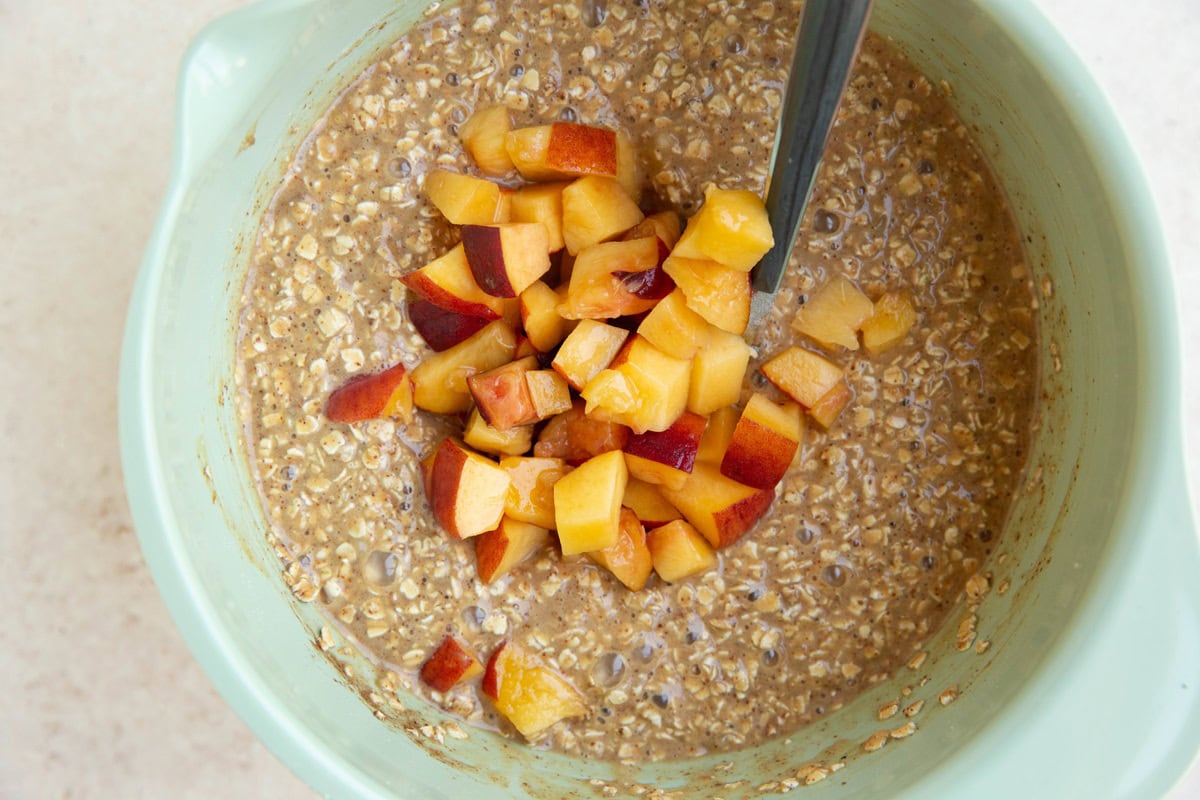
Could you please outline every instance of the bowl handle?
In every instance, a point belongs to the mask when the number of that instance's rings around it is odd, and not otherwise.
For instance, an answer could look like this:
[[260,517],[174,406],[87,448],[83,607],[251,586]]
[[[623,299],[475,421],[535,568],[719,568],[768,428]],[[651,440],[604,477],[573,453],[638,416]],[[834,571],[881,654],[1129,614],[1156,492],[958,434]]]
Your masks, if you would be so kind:
[[312,32],[311,19],[319,3],[314,0],[267,0],[228,14],[212,22],[194,38],[182,60],[177,85],[176,131],[177,141],[173,167],[177,177],[189,173],[213,153],[220,143],[244,125],[242,148],[252,144],[254,133],[254,106],[291,52],[303,47],[305,31]]

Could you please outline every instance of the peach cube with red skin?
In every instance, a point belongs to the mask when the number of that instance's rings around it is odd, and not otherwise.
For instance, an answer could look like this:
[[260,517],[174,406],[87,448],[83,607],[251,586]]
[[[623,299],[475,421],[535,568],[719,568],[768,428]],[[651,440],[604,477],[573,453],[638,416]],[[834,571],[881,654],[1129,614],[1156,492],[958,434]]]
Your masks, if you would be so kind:
[[529,451],[533,440],[533,425],[529,424],[510,427],[505,430],[500,430],[488,424],[477,407],[471,410],[464,427],[463,438],[466,444],[479,451],[497,456],[523,454]]
[[494,177],[502,177],[514,169],[514,164],[508,153],[506,145],[506,136],[512,129],[511,119],[507,108],[503,106],[479,107],[458,130],[459,136],[472,159],[484,174]]
[[788,401],[778,406],[762,394],[754,393],[749,399],[735,427],[721,462],[721,474],[743,484],[761,489],[772,489],[783,478],[799,449],[804,433],[804,419],[802,410],[798,404]]
[[553,123],[546,153],[547,162],[553,168],[576,174],[591,174],[616,176],[618,167],[616,133],[611,130],[573,123]]
[[529,355],[467,378],[468,388],[483,419],[491,426],[500,431],[506,431],[516,426],[532,424],[540,419],[531,397],[525,375],[538,367],[537,358]]
[[646,543],[646,534],[642,523],[631,509],[622,507],[620,514],[617,540],[613,545],[587,554],[597,563],[606,569],[631,591],[638,591],[643,588],[652,570],[652,562],[651,555]]
[[507,133],[505,145],[509,155],[524,179],[531,181],[551,181],[586,175],[597,175],[615,178],[632,198],[640,189],[640,178],[632,143],[627,134],[598,127],[562,122],[520,129]]
[[692,259],[678,256],[678,245],[662,267],[685,296],[687,306],[713,325],[740,336],[746,331],[750,313],[751,287],[748,273],[721,264],[715,261]]
[[908,296],[900,292],[885,292],[873,305],[872,314],[862,324],[861,329],[864,348],[874,356],[885,352],[903,341],[917,319],[917,314]]
[[842,346],[853,351],[859,349],[858,330],[873,313],[874,307],[869,298],[864,294],[847,278],[839,274],[831,278],[819,288],[797,312],[791,325],[795,331],[809,337],[826,346]]
[[682,258],[712,260],[742,272],[750,271],[775,244],[765,206],[761,198],[748,190],[714,189],[708,191],[701,209],[689,220],[672,253]]
[[401,276],[399,280],[412,291],[437,306],[469,316],[481,317],[490,320],[502,318],[508,309],[506,300],[487,294],[477,283],[468,263],[463,245],[459,244],[445,254],[419,269]]
[[436,691],[444,693],[448,691],[461,681],[468,680],[484,672],[483,666],[474,655],[452,636],[446,636],[420,670],[420,679]]
[[566,555],[595,551],[612,546],[618,539],[621,504],[628,478],[624,457],[620,451],[611,451],[591,458],[557,481],[554,486],[555,521],[562,553]]
[[508,221],[509,201],[505,199],[502,187],[488,180],[454,173],[443,169],[436,169],[425,176],[424,189],[431,202],[449,222],[455,225],[500,223]]
[[554,528],[555,522],[553,487],[555,483],[572,469],[562,458],[516,456],[507,456],[500,459],[499,465],[509,476],[511,481],[504,512],[506,517],[546,528]]
[[582,695],[561,675],[554,671],[536,655],[509,640],[499,646],[488,661],[481,686],[482,692],[492,700],[498,712],[507,719],[526,738],[533,738],[562,719],[586,715],[587,708]]
[[581,395],[586,402],[587,413],[602,419],[618,422],[629,427],[636,433],[667,430],[686,410],[692,365],[690,361],[670,357],[651,345],[642,337],[635,334],[613,361],[609,368],[602,371],[583,388]]
[[[573,255],[577,255],[585,248],[617,237],[642,221],[644,214],[616,180],[595,175],[591,175],[575,180],[563,190],[563,233],[566,249]],[[657,244],[654,251],[657,259]]]
[[624,344],[629,334],[625,330],[594,320],[581,320],[575,328],[566,336],[552,362],[551,367],[560,374],[574,390],[580,390],[601,371],[609,366]]
[[516,333],[503,319],[492,322],[472,336],[447,350],[432,355],[423,360],[411,373],[414,390],[414,404],[418,407],[435,413],[454,414],[466,411],[471,407],[472,399],[468,386],[468,377],[489,370],[511,361],[517,345]]
[[631,476],[648,483],[667,485],[677,489],[682,487],[694,465],[700,440],[706,424],[706,418],[690,412],[685,412],[670,426],[662,432],[649,431],[644,433],[631,435],[624,448],[627,466]]
[[586,415],[584,403],[580,400],[575,400],[570,409],[550,419],[540,432],[534,448],[534,455],[538,457],[561,458],[569,464],[576,465],[603,453],[622,449],[626,443],[630,434],[629,428],[617,423],[595,419]]
[[549,252],[556,252],[565,247],[563,236],[563,208],[562,197],[563,191],[570,183],[563,181],[522,187],[513,193],[511,201],[511,217],[514,222],[540,222],[547,230],[547,244]]
[[651,528],[681,518],[680,511],[670,504],[655,485],[631,477],[627,483],[622,505],[633,511],[646,528]]
[[714,548],[719,549],[731,545],[747,533],[768,510],[774,498],[774,492],[744,485],[721,474],[718,466],[698,460],[684,485],[679,491],[663,486],[659,488],[665,498],[680,510],[684,518],[702,534]]
[[687,403],[688,410],[705,416],[737,402],[740,396],[743,380],[753,351],[742,336],[709,325],[706,339],[692,359],[692,373]]
[[546,227],[539,222],[526,223],[508,223],[489,225],[464,225],[461,230],[462,244],[467,261],[477,285],[486,293],[495,297],[514,298],[545,274],[550,268]]
[[490,583],[505,574],[515,566],[549,544],[550,534],[547,528],[521,521],[505,516],[497,527],[474,538],[477,571],[481,580]]
[[564,319],[603,319],[635,315],[652,309],[659,299],[655,296],[656,280],[660,286],[667,278],[658,270],[658,241],[654,236],[631,240],[600,243],[589,246],[578,253],[573,265],[565,302],[558,307],[558,312]]
[[646,539],[654,570],[663,581],[674,582],[713,568],[717,561],[715,553],[706,539],[690,524],[683,520],[676,520],[646,532]]
[[763,375],[779,388],[803,406],[810,409],[839,383],[844,380],[844,371],[840,367],[814,352],[798,346],[791,346],[764,363],[761,368]]
[[[550,167],[548,157],[552,126],[545,125],[516,129],[506,134],[506,149],[510,158],[523,179],[534,182],[551,181],[574,177],[574,173]],[[614,172],[615,170],[615,140],[613,146]]]
[[413,411],[413,387],[405,366],[401,363],[377,373],[354,377],[330,394],[325,407],[325,417],[336,422],[358,422],[375,418],[398,417],[403,423],[411,422]]
[[482,317],[468,315],[441,307],[420,296],[409,298],[407,309],[410,321],[429,347],[436,352],[441,352],[465,340],[476,333],[488,323],[488,319]]
[[524,179],[532,181],[546,181],[591,174],[615,177],[618,172],[617,133],[608,129],[573,123],[559,122],[554,124],[518,129],[507,135],[506,146],[509,154]]
[[435,519],[450,536],[459,540],[476,536],[496,527],[502,518],[511,480],[506,472],[495,462],[467,448],[461,442],[448,437],[436,449],[429,467],[426,492]]

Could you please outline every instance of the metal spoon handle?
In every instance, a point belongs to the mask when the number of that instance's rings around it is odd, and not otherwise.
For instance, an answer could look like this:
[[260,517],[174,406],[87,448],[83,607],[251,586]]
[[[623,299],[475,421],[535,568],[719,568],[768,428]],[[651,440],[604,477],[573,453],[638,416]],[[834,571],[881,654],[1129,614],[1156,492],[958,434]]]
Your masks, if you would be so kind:
[[756,325],[771,307],[790,256],[820,162],[827,138],[856,53],[863,37],[873,0],[806,0],[782,108],[766,202],[770,223],[775,235],[775,244],[754,269],[752,283],[755,293],[750,325]]

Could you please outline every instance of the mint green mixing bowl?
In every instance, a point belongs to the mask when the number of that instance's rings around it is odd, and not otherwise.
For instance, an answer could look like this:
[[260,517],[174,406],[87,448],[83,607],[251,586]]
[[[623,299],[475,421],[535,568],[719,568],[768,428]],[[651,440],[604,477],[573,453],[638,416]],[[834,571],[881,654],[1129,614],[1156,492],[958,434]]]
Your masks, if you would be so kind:
[[[486,733],[439,744],[380,721],[313,645],[321,618],[289,595],[264,536],[265,523],[242,452],[233,378],[235,312],[259,215],[301,138],[340,87],[418,16],[423,4],[373,0],[270,0],[219,20],[199,36],[185,57],[179,86],[178,135],[171,184],[132,299],[121,367],[120,432],[129,497],[147,560],[179,629],[221,693],[278,757],[320,792],[337,797],[597,797],[592,778],[631,792],[635,784],[679,790],[678,797],[752,797],[811,762],[844,766],[805,791],[819,797],[990,798],[1112,798],[1161,796],[1200,749],[1200,554],[1184,485],[1180,423],[1180,357],[1170,272],[1151,199],[1120,128],[1081,64],[1031,4],[1023,0],[879,0],[872,27],[896,40],[932,79],[949,81],[958,111],[974,128],[1012,198],[1041,287],[1043,420],[1030,465],[1030,491],[1019,499],[1003,539],[1006,560],[989,565],[1006,592],[991,591],[979,611],[980,636],[992,644],[984,653],[960,653],[953,647],[957,617],[931,642],[929,659],[812,727],[753,749],[686,762],[623,768],[536,751]],[[916,734],[868,755],[860,745],[872,733],[905,720],[878,721],[877,708],[907,686],[925,703]],[[409,720],[445,721],[441,713],[411,699]],[[936,698],[947,686],[959,687],[959,700],[943,707]]]

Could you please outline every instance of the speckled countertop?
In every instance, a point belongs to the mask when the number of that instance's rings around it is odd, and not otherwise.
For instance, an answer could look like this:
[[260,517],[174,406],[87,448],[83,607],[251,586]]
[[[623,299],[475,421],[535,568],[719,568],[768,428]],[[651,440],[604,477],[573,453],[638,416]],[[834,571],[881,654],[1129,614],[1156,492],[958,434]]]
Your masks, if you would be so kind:
[[[21,3],[0,1],[0,379],[0,531],[6,592],[0,635],[0,683],[7,691],[0,709],[0,798],[301,798],[315,796],[260,745],[209,685],[167,616],[138,550],[122,488],[116,428],[116,381],[119,344],[127,300],[165,183],[169,158],[175,70],[187,42],[207,21],[242,3],[236,0],[152,4],[127,0]],[[1161,0],[1153,4],[1111,0],[1039,0],[1107,89],[1143,162],[1157,197],[1177,271],[1187,353],[1185,406],[1193,496],[1200,497],[1200,150],[1200,56],[1200,5],[1193,0]],[[1200,798],[1200,769],[1193,769],[1170,799]]]

